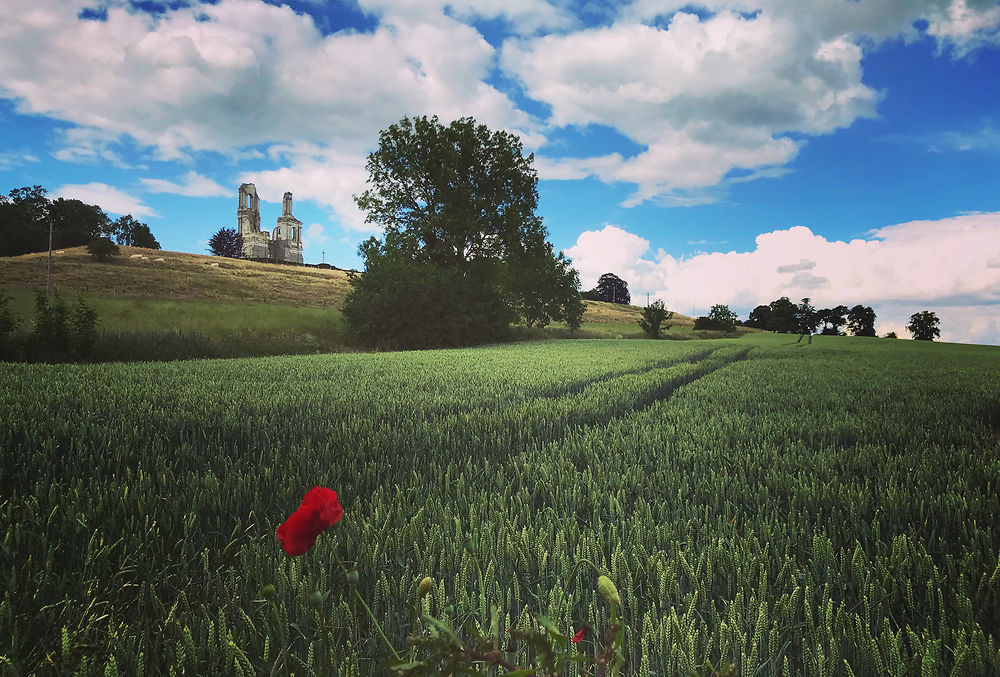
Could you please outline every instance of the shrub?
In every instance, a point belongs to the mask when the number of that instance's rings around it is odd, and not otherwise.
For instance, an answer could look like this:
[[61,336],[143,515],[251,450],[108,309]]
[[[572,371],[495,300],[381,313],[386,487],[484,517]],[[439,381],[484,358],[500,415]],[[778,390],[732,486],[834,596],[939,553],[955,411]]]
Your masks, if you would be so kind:
[[364,275],[354,275],[350,281],[352,288],[342,311],[358,343],[380,349],[434,348],[476,344],[503,340],[508,332],[508,326],[516,317],[494,282],[495,273],[488,264],[473,272],[466,273],[456,268],[446,268],[414,261],[401,256],[370,257]]
[[120,255],[119,247],[109,237],[98,237],[91,240],[86,247],[89,254],[99,261],[108,261],[111,257]]
[[644,308],[642,313],[643,317],[637,322],[649,338],[659,338],[661,334],[661,326],[663,322],[673,317],[673,312],[666,310],[663,301],[656,301]]

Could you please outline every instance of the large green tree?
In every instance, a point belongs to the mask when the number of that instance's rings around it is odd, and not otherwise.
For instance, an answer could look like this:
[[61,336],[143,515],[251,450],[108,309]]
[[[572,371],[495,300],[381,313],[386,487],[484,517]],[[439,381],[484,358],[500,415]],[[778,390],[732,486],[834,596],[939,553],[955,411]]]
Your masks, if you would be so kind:
[[781,297],[766,305],[759,305],[751,312],[745,326],[782,333],[789,333],[794,332],[798,329],[800,308],[787,297]]
[[519,315],[528,325],[563,319],[578,326],[582,310],[578,279],[567,258],[553,252],[540,218],[535,213],[538,201],[537,178],[532,155],[524,155],[519,138],[507,132],[491,130],[466,117],[443,126],[435,116],[405,117],[381,132],[378,149],[369,156],[367,166],[369,187],[355,201],[366,214],[366,220],[383,228],[382,239],[371,238],[358,249],[365,262],[365,273],[352,279],[352,291],[344,306],[344,315],[362,342],[390,347],[422,347],[464,344],[498,339]]
[[913,340],[922,340],[933,341],[935,337],[940,337],[940,330],[938,326],[940,321],[934,312],[925,310],[911,315],[907,329],[913,336]]
[[161,249],[160,245],[153,235],[147,224],[137,220],[130,214],[122,216],[111,224],[111,230],[114,234],[118,245],[140,247],[152,249]]
[[865,306],[858,304],[851,308],[847,315],[847,320],[848,328],[853,336],[863,336],[872,337],[876,336],[874,325],[875,324],[876,314],[872,307]]
[[627,282],[611,272],[600,275],[596,289],[601,300],[606,302],[627,305],[631,303],[631,300]]
[[48,200],[44,187],[36,186],[12,189],[7,196],[0,195],[0,256],[12,256],[48,250],[50,229],[53,248],[58,249],[85,245],[96,237],[108,236],[111,232],[111,221],[99,206],[85,204],[79,200],[59,198],[53,201]]

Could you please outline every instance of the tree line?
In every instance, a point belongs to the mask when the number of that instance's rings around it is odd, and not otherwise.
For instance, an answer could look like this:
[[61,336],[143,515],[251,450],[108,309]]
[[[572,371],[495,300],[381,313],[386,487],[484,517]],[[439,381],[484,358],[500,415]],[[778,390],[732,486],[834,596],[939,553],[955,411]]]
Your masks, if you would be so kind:
[[128,214],[112,220],[100,206],[86,204],[80,200],[59,198],[51,201],[47,196],[47,190],[39,185],[11,189],[7,195],[0,194],[0,256],[15,256],[48,250],[50,233],[52,248],[57,249],[89,245],[99,239],[112,240],[118,245],[160,249],[160,245],[147,225]]

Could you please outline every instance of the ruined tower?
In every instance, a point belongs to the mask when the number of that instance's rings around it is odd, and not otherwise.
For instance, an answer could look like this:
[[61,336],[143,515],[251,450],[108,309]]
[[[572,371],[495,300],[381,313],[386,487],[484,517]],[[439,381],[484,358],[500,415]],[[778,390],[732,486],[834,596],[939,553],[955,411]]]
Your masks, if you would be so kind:
[[272,258],[276,260],[297,263],[303,263],[302,250],[302,223],[292,215],[292,192],[286,192],[283,197],[283,204],[282,215],[278,218],[271,242]]
[[261,230],[261,222],[259,200],[254,184],[250,183],[240,185],[239,192],[238,221],[238,233],[243,239],[243,258],[260,259],[270,259],[269,244],[269,233]]
[[261,230],[261,221],[259,200],[254,183],[245,183],[239,187],[238,222],[238,232],[243,240],[243,257],[248,259],[271,260],[281,262],[302,263],[302,223],[292,215],[292,192],[284,193],[282,214],[277,220],[273,235],[265,230]]

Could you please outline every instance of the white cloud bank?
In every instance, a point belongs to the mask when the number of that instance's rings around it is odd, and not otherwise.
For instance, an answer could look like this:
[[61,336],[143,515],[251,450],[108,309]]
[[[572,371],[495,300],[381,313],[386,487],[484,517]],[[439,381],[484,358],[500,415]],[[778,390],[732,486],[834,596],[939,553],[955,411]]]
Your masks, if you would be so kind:
[[135,217],[153,217],[158,216],[153,209],[136,198],[119,189],[104,183],[94,182],[86,184],[69,184],[61,186],[52,192],[52,198],[76,199],[86,204],[97,205],[110,214],[122,215],[129,214]]
[[942,340],[1000,344],[1000,212],[967,215],[933,221],[916,221],[875,229],[868,240],[830,241],[802,226],[757,235],[754,251],[705,253],[686,258],[675,258],[661,249],[650,256],[649,241],[612,224],[600,230],[584,232],[566,252],[581,275],[583,288],[592,288],[601,274],[612,271],[627,281],[636,299],[646,292],[665,301],[670,308],[686,314],[705,314],[713,304],[725,303],[745,317],[752,308],[786,295],[795,301],[809,296],[817,307],[859,303],[874,306],[879,315],[879,331],[901,330],[911,313],[926,309],[934,310],[942,320]]
[[622,205],[633,206],[649,199],[672,205],[693,205],[713,201],[717,194],[704,188],[779,175],[802,147],[801,135],[822,135],[874,114],[881,95],[862,82],[862,46],[898,36],[911,40],[919,34],[913,23],[922,18],[941,48],[961,57],[980,47],[1000,43],[1000,11],[995,2],[971,0],[908,0],[904,2],[857,2],[818,0],[638,0],[625,6],[614,24],[570,33],[507,41],[502,54],[502,66],[520,80],[528,96],[551,106],[549,122],[553,127],[599,125],[611,126],[646,149],[631,158],[614,153],[597,157],[540,158],[542,178],[571,179],[593,176],[607,183],[622,182],[637,186]]
[[161,179],[149,178],[143,178],[139,180],[150,193],[164,193],[175,194],[190,197],[218,197],[231,196],[234,191],[226,188],[209,178],[201,175],[194,171],[189,171],[183,178],[181,184]]
[[[19,111],[40,114],[77,124],[63,135],[67,146],[54,154],[60,160],[125,165],[113,146],[127,141],[163,160],[191,161],[199,152],[212,151],[233,155],[259,147],[312,145],[320,152],[282,156],[289,178],[303,179],[317,169],[317,155],[326,165],[304,190],[295,183],[282,185],[279,195],[291,185],[299,196],[314,199],[344,217],[348,225],[359,226],[351,195],[365,188],[356,171],[378,139],[378,131],[404,115],[437,114],[446,121],[470,114],[489,126],[518,132],[528,145],[542,143],[541,125],[516,107],[508,96],[486,82],[495,65],[494,48],[471,26],[445,14],[444,2],[433,11],[417,12],[423,3],[366,0],[361,6],[382,16],[381,24],[371,33],[341,32],[323,36],[311,16],[258,0],[191,1],[154,15],[137,10],[121,0],[106,2],[107,20],[81,20],[77,14],[94,4],[91,0],[32,0],[31,4],[0,2],[0,96],[15,100]],[[522,0],[511,5],[496,2],[494,7],[459,3],[460,14],[504,17],[527,30],[565,24],[565,17],[544,2]],[[206,183],[192,185],[190,179],[184,185],[158,180],[146,184],[153,190],[186,194],[216,191]]]

